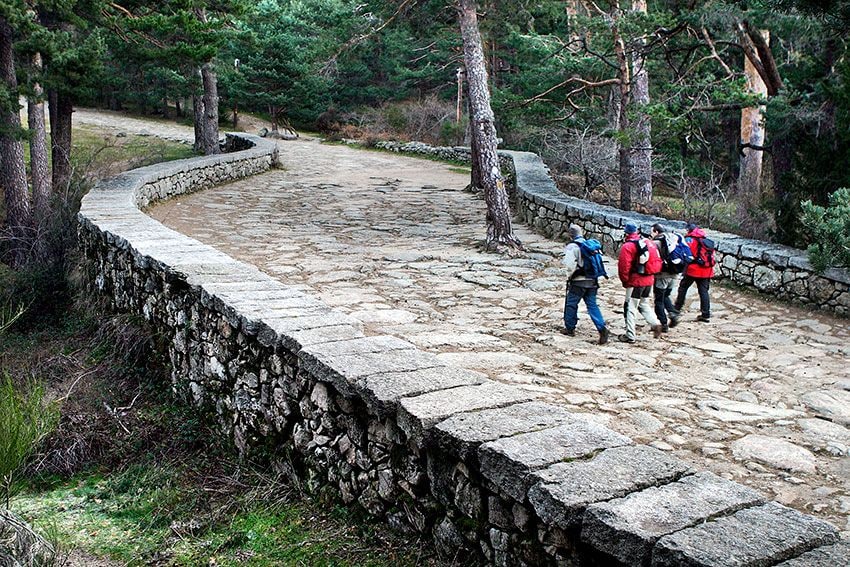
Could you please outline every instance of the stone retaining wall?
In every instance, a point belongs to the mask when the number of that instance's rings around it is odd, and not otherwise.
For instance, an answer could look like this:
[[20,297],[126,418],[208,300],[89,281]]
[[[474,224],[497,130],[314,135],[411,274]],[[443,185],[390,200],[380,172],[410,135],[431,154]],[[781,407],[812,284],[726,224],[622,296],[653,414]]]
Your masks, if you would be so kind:
[[347,504],[356,503],[396,528],[430,536],[441,553],[456,560],[499,565],[732,565],[771,565],[797,557],[807,565],[834,565],[847,556],[848,548],[831,524],[770,502],[748,488],[692,467],[654,448],[639,445],[582,415],[534,399],[536,394],[493,381],[476,372],[441,364],[436,357],[394,336],[364,336],[360,322],[214,249],[166,228],[140,212],[139,208],[159,199],[266,170],[273,161],[274,144],[249,136],[255,148],[227,155],[191,159],[139,169],[99,184],[83,201],[79,219],[83,264],[91,290],[108,298],[117,310],[141,314],[162,336],[172,365],[172,385],[179,395],[214,421],[242,452],[262,450],[314,491],[327,493]]

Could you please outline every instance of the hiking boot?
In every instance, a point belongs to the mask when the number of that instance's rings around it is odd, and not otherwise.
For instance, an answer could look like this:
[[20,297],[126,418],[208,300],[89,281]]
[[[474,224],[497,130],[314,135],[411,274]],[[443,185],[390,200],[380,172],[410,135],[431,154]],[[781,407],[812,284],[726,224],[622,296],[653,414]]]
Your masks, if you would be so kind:
[[697,315],[696,321],[703,322],[707,323],[710,322],[710,317],[699,315],[698,317]]
[[598,343],[599,345],[603,345],[607,343],[609,339],[610,335],[610,331],[606,328],[604,328],[599,331],[599,338]]
[[662,324],[662,332],[665,333],[669,332],[669,325],[667,324]]
[[651,327],[655,339],[661,338],[663,331],[663,326],[659,324],[660,325],[655,325]]
[[561,330],[561,333],[567,336],[574,337],[575,335],[575,329],[567,329],[565,328]]
[[675,316],[670,316],[669,320],[669,324],[668,326],[669,328],[673,328],[677,326],[679,322],[679,316],[677,315]]
[[632,344],[636,342],[636,339],[632,338],[625,334],[620,334],[617,338],[619,342],[627,343]]

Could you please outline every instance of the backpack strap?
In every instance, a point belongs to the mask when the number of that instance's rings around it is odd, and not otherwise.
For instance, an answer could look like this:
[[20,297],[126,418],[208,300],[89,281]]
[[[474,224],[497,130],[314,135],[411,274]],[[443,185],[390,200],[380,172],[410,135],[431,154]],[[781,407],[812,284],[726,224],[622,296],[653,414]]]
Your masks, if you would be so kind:
[[626,242],[633,242],[635,245],[635,254],[632,259],[631,272],[634,273],[639,273],[638,266],[640,265],[641,247],[640,238]]

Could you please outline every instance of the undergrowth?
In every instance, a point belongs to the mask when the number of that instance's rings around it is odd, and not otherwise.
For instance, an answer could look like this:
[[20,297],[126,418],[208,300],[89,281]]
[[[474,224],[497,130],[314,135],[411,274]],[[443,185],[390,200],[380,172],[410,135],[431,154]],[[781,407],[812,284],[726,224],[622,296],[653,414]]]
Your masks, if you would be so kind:
[[86,556],[106,557],[127,565],[403,565],[436,564],[419,541],[401,538],[353,510],[318,503],[285,480],[267,463],[238,461],[230,444],[214,441],[220,437],[185,406],[172,399],[165,365],[156,354],[159,338],[136,319],[125,315],[102,318],[91,315],[102,308],[76,303],[51,323],[0,337],[0,364],[17,376],[38,375],[55,397],[65,397],[59,426],[29,463],[21,492],[12,501],[12,509],[43,531],[50,531],[66,550],[74,547]]

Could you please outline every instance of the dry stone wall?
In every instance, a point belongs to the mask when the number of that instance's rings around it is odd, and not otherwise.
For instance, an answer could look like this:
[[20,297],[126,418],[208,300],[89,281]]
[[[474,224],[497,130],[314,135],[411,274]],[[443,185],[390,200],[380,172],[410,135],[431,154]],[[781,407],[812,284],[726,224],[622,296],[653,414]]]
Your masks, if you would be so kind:
[[491,380],[479,373],[440,363],[435,356],[393,336],[365,336],[358,321],[206,245],[161,226],[138,210],[156,200],[263,171],[273,164],[274,144],[247,135],[254,148],[220,156],[197,158],[135,170],[99,184],[84,200],[78,222],[83,263],[91,291],[107,297],[116,310],[140,314],[161,334],[171,363],[173,390],[211,420],[244,453],[262,450],[314,491],[326,493],[347,504],[356,503],[394,527],[430,536],[441,553],[456,560],[500,565],[770,565],[800,557],[811,559],[806,565],[835,565],[848,551],[831,524],[773,503],[743,486],[700,471],[657,449],[639,445],[583,415],[535,399],[535,394]]

